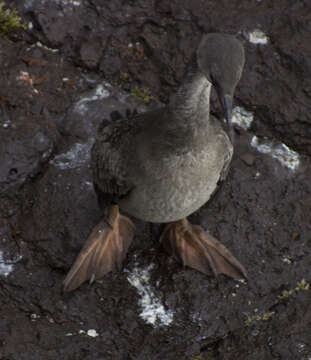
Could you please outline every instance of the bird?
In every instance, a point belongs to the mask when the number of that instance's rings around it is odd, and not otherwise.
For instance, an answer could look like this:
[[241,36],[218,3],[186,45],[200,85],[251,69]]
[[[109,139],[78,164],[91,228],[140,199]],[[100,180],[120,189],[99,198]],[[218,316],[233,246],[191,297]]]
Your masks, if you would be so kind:
[[[73,291],[87,280],[91,282],[102,277],[107,273],[121,268],[134,235],[135,227],[128,215],[147,222],[165,224],[160,240],[164,248],[184,265],[195,269],[205,274],[210,274],[211,270],[216,276],[222,274],[235,279],[248,278],[245,268],[224,245],[198,225],[191,224],[186,218],[207,203],[220,184],[227,176],[234,149],[234,131],[232,121],[232,106],[235,89],[241,77],[245,61],[245,54],[243,45],[235,36],[223,33],[207,33],[202,36],[198,46],[189,62],[183,81],[166,106],[104,124],[99,128],[96,140],[91,151],[91,166],[93,174],[93,181],[99,204],[103,211],[103,218],[93,229],[74,263],[63,282],[63,291]],[[216,91],[225,118],[224,127],[221,120],[210,115],[210,94],[212,86]]]

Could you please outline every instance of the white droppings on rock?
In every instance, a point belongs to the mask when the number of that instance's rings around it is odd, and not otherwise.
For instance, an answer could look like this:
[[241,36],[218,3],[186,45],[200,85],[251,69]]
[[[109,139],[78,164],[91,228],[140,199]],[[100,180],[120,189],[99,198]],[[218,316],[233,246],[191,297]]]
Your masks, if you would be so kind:
[[249,129],[254,119],[254,117],[253,113],[248,111],[242,107],[238,106],[235,106],[232,112],[232,123],[236,124],[242,128],[246,130]]
[[3,253],[0,249],[0,275],[7,277],[10,273],[12,273],[14,269],[14,264],[16,264],[22,257],[22,255],[19,255],[15,258],[11,260],[5,260],[3,256]]
[[292,150],[286,145],[282,143],[276,143],[276,144],[271,141],[265,140],[260,143],[257,136],[253,136],[251,142],[251,146],[261,153],[269,155],[278,160],[282,165],[286,167],[292,171],[296,171],[300,163],[299,154]]
[[90,329],[87,331],[87,335],[91,337],[95,337],[99,336],[99,335],[95,329]]
[[263,31],[259,29],[256,29],[251,32],[248,33],[247,36],[250,43],[257,45],[265,45],[268,43],[269,39],[269,38]]
[[11,121],[9,120],[5,122],[4,122],[2,126],[4,127],[2,128],[9,128],[10,124],[11,126]]
[[99,333],[94,329],[90,329],[86,331],[82,329],[81,329],[76,333],[74,333],[70,332],[65,334],[65,336],[70,336],[81,335],[85,334],[89,336],[89,337],[93,337],[94,338],[99,336]]
[[66,5],[72,5],[77,7],[81,5],[81,2],[78,0],[62,0],[63,4]]
[[288,257],[284,257],[283,259],[282,257],[282,261],[288,264],[291,264],[292,262]]
[[[77,7],[81,5],[81,0],[54,0],[54,1],[57,5],[68,6],[75,6]],[[51,1],[49,0],[26,0],[24,4],[24,7],[27,9],[33,7],[34,3],[39,1],[41,2],[41,6],[46,6],[47,3]]]
[[35,321],[39,319],[40,317],[40,315],[35,313],[32,313],[30,316],[31,321]]
[[193,313],[191,317],[192,321],[196,323],[200,323],[202,320],[201,314],[197,312],[195,313]]
[[39,42],[36,42],[35,46],[43,48],[52,52],[53,53],[59,52],[59,49],[51,48],[45,45],[38,41]]
[[148,323],[152,325],[163,325],[167,326],[171,324],[173,320],[173,311],[169,310],[166,310],[161,302],[154,293],[150,284],[150,271],[153,266],[152,264],[144,268],[140,268],[136,266],[127,278],[130,284],[136,288],[138,292],[141,297],[139,303],[142,308],[142,312],[140,314],[141,318]]
[[50,164],[51,164],[63,170],[67,169],[71,169],[79,167],[89,161],[90,157],[90,150],[92,145],[91,141],[83,144],[79,143],[74,144],[74,146],[68,151],[64,153],[56,155],[53,159],[50,160]]
[[25,0],[24,3],[24,8],[28,10],[30,8],[33,6],[34,0]]
[[90,181],[83,181],[81,184],[81,189],[92,190],[93,192],[93,183]]
[[53,318],[49,317],[47,317],[47,319],[49,322],[50,323],[54,324],[55,322],[55,320]]
[[111,85],[107,83],[99,85],[86,96],[80,99],[75,105],[74,110],[82,115],[83,115],[87,112],[88,106],[87,106],[89,102],[95,101],[97,100],[101,100],[110,96],[110,91],[107,89],[112,86]]

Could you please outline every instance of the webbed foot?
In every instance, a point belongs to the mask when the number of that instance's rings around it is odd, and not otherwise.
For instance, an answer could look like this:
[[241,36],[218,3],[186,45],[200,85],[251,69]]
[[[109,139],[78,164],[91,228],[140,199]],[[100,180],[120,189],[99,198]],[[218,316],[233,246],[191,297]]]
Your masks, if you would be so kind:
[[84,281],[88,280],[92,282],[109,272],[121,268],[121,264],[125,257],[134,235],[134,230],[135,226],[129,218],[120,214],[117,206],[113,206],[109,209],[108,218],[103,219],[100,223],[95,226],[66,277],[63,283],[63,290],[67,292],[75,289],[81,285]]
[[224,274],[235,279],[247,278],[247,274],[245,269],[241,263],[234,257],[228,249],[212,236],[204,231],[201,226],[190,224],[187,219],[184,219],[173,223],[167,224],[161,236],[160,240],[163,244],[164,248],[176,258],[186,265],[206,274],[210,273],[211,268],[216,277],[219,274]]

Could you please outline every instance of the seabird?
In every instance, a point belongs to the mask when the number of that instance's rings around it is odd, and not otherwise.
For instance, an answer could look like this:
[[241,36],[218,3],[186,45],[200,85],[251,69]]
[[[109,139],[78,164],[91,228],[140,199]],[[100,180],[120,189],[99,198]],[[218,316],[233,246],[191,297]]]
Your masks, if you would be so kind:
[[[160,239],[165,248],[184,264],[205,273],[224,274],[233,278],[246,278],[246,271],[236,258],[217,240],[197,225],[192,225],[186,218],[206,203],[217,188],[220,181],[226,179],[233,152],[234,133],[232,125],[232,104],[235,88],[240,79],[245,61],[244,50],[241,42],[231,35],[218,33],[210,33],[203,36],[198,47],[189,64],[184,81],[165,107],[139,114],[132,118],[126,118],[101,126],[91,152],[91,161],[94,185],[100,205],[104,213],[102,221],[94,228],[63,283],[64,291],[70,291],[75,289],[87,280],[94,281],[110,271],[120,268],[134,235],[134,223],[118,209],[143,221],[166,224]],[[215,88],[226,119],[226,132],[218,119],[210,115],[210,95],[211,85]]]

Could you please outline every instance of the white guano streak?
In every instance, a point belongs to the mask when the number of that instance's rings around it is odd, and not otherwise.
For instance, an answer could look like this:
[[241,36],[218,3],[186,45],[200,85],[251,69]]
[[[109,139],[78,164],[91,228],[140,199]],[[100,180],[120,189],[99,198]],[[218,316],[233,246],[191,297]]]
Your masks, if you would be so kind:
[[163,326],[167,326],[171,324],[173,320],[173,311],[169,310],[166,310],[154,293],[150,284],[149,285],[150,275],[150,271],[153,266],[152,264],[144,268],[139,268],[137,265],[128,276],[127,278],[130,284],[136,288],[138,292],[141,297],[139,303],[142,308],[142,312],[140,314],[141,318],[148,323],[154,326],[158,324]]
[[278,160],[282,165],[286,167],[292,171],[296,171],[300,163],[299,154],[292,150],[286,145],[282,143],[276,143],[276,144],[271,141],[266,140],[260,143],[257,136],[253,136],[251,142],[251,146],[255,148],[258,152],[269,155]]

